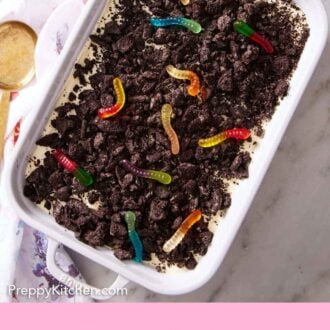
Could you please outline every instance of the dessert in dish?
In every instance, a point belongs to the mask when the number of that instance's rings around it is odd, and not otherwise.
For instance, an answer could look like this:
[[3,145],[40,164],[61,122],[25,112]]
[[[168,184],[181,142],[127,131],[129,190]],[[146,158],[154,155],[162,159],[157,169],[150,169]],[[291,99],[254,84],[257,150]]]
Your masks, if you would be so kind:
[[[38,157],[32,157],[24,191],[28,198],[49,210],[59,224],[75,232],[79,239],[93,246],[110,246],[119,259],[151,260],[155,256],[162,262],[192,269],[196,266],[198,257],[205,254],[212,241],[211,218],[229,208],[231,199],[228,182],[247,178],[251,154],[246,148],[262,135],[265,122],[270,119],[278,103],[288,92],[290,78],[298,62],[309,34],[303,13],[290,1],[273,2],[240,0],[191,1],[185,6],[179,1],[137,1],[119,0],[116,6],[110,6],[111,19],[91,36],[91,56],[78,62],[74,70],[75,86],[65,92],[69,95],[54,111],[50,124],[52,131],[46,131],[38,143]],[[195,26],[155,24],[155,20],[170,19],[185,18],[201,26],[201,31]],[[75,166],[65,169],[54,156],[54,150],[73,161]],[[127,215],[134,219],[134,226],[128,228]]]

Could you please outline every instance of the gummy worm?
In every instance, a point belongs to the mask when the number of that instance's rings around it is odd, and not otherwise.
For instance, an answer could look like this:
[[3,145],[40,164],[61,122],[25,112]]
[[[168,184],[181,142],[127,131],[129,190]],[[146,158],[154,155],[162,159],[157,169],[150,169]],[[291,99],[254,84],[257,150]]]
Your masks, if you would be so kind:
[[174,17],[160,18],[151,18],[150,23],[155,27],[165,27],[172,26],[176,25],[185,27],[186,28],[192,32],[196,34],[199,34],[202,30],[202,29],[201,25],[197,22],[186,18],[173,16]]
[[168,74],[172,77],[176,79],[185,80],[190,80],[190,84],[187,88],[189,95],[193,96],[197,96],[200,92],[200,80],[197,74],[192,71],[182,70],[180,70],[176,68],[172,65],[168,65],[166,68]]
[[248,139],[251,135],[251,132],[245,128],[241,129],[236,128],[231,130],[227,130],[219,134],[209,138],[199,140],[199,146],[203,148],[208,148],[213,147],[221,143],[230,138],[233,138],[239,140],[244,140]]
[[163,248],[164,252],[169,253],[175,249],[182,241],[191,227],[197,222],[201,220],[202,216],[202,214],[200,210],[195,210],[197,211],[192,212],[183,222],[181,225],[174,234],[163,246]]
[[147,170],[141,169],[135,166],[127,160],[122,160],[120,163],[122,167],[123,167],[134,175],[140,177],[151,179],[155,180],[165,185],[167,185],[171,183],[172,179],[170,175],[164,172],[151,170]]
[[53,156],[63,168],[65,168],[68,172],[73,174],[76,178],[82,185],[87,187],[92,185],[94,182],[93,177],[87,172],[81,168],[72,160],[65,155],[61,150],[57,149],[52,152]]
[[255,42],[261,46],[267,53],[271,54],[275,51],[271,43],[265,38],[256,32],[245,22],[241,20],[239,20],[234,22],[234,30],[239,33],[247,37]]
[[126,97],[124,88],[122,82],[120,78],[116,78],[113,80],[113,84],[116,96],[116,103],[112,107],[104,108],[99,109],[98,114],[99,118],[105,119],[114,116],[120,112],[124,106],[126,101]]
[[177,155],[180,151],[180,147],[178,138],[176,133],[173,128],[172,129],[171,122],[172,106],[169,104],[165,104],[162,108],[161,114],[162,122],[164,129],[168,136],[171,143],[171,150],[173,155]]
[[125,221],[127,224],[128,230],[128,234],[133,246],[135,251],[135,255],[134,260],[139,263],[143,262],[142,261],[143,253],[143,246],[139,236],[135,228],[136,218],[136,216],[134,212],[128,211],[129,212],[125,212]]

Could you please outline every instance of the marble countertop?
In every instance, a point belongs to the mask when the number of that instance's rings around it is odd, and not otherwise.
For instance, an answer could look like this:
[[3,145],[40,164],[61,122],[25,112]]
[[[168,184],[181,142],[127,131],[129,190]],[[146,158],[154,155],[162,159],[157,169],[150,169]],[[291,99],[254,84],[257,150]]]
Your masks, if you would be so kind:
[[[176,297],[158,295],[131,283],[128,287],[129,293],[127,297],[116,297],[111,301],[153,302],[287,302],[330,301],[330,128],[330,44],[328,39],[326,50],[300,104],[249,212],[221,267],[209,283],[193,293]],[[101,287],[107,287],[115,276],[111,272],[72,252],[73,257],[88,282]],[[330,17],[330,0],[324,0],[327,11]]]

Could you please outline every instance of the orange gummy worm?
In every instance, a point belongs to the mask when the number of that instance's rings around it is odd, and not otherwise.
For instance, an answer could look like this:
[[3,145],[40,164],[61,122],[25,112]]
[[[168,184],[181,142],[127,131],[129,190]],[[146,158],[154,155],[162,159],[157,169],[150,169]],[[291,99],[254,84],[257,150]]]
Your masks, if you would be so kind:
[[164,252],[169,253],[175,249],[181,242],[184,238],[192,226],[197,222],[201,220],[202,216],[202,214],[200,210],[196,210],[190,214],[183,222],[176,232],[174,234],[163,246],[163,248]]
[[184,70],[180,70],[176,68],[172,65],[168,65],[166,69],[169,75],[174,78],[176,79],[185,80],[190,80],[190,84],[187,88],[188,94],[195,97],[196,96],[200,93],[200,80],[197,74],[192,71]]

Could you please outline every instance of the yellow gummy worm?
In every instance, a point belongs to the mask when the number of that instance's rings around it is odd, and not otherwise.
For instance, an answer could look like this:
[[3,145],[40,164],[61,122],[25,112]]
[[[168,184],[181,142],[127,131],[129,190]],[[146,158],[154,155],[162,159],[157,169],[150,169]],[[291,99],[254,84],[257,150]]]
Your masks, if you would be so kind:
[[223,142],[228,138],[226,134],[225,133],[221,133],[206,139],[202,139],[198,142],[200,147],[205,148],[209,148],[217,145]]
[[115,78],[113,82],[113,84],[116,96],[116,104],[117,102],[120,106],[120,111],[124,106],[126,101],[126,97],[124,88],[122,82],[120,78]]

